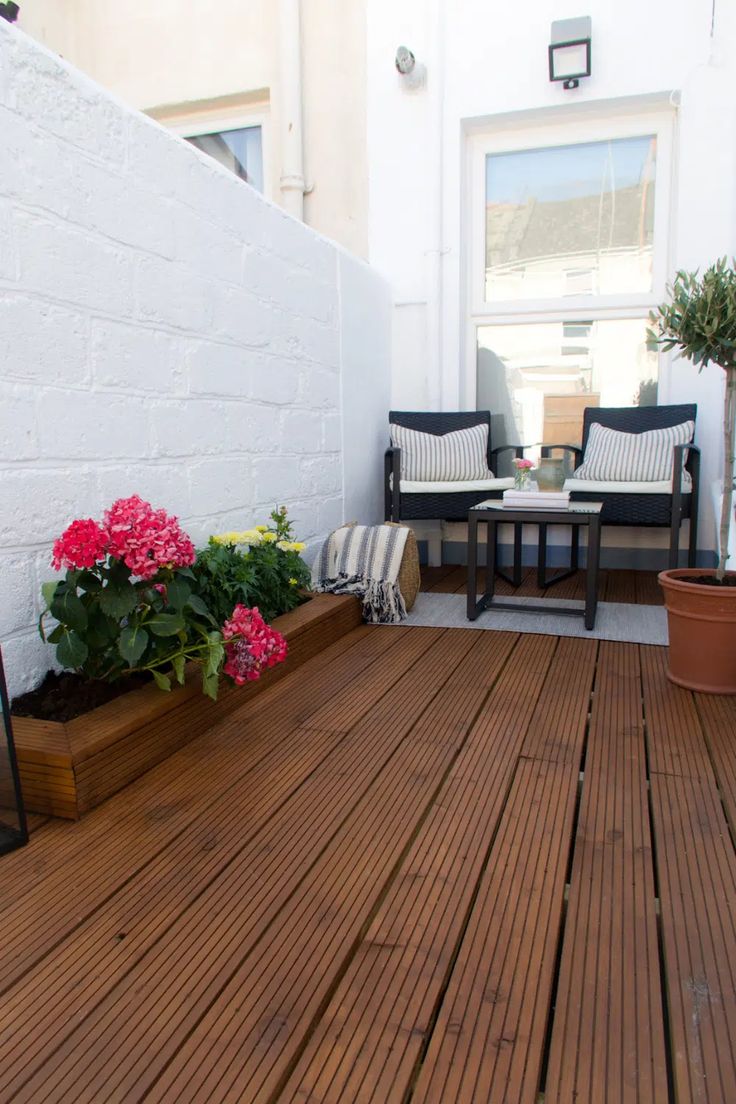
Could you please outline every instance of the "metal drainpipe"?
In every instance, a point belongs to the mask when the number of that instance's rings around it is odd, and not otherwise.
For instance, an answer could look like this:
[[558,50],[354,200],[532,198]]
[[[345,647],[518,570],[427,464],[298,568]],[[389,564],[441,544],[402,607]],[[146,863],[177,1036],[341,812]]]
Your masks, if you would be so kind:
[[280,179],[282,205],[287,212],[303,222],[303,199],[305,192],[302,125],[301,37],[300,26],[300,0],[280,0],[280,52],[282,107],[282,173]]

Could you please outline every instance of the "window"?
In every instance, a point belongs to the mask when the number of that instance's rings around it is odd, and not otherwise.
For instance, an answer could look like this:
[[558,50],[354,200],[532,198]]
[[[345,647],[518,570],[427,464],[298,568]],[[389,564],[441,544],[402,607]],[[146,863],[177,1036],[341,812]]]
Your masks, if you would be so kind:
[[186,136],[187,141],[209,155],[259,191],[263,193],[263,172],[262,131],[260,126],[255,125],[211,133]]
[[670,113],[663,111],[644,117],[573,124],[470,138],[473,213],[470,222],[469,276],[473,363],[466,387],[480,409],[490,409],[494,417],[494,444],[580,443],[584,408],[593,405],[643,405],[657,402],[658,355],[647,348],[645,335],[649,310],[663,297],[666,267],[671,135]]

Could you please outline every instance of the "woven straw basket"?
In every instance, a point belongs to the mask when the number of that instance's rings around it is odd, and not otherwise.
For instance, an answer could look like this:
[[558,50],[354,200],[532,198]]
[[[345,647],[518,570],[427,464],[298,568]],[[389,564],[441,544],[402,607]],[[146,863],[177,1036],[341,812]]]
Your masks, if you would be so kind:
[[[420,588],[421,579],[420,574],[418,546],[414,532],[411,527],[398,523],[386,522],[382,524],[394,527],[402,527],[408,530],[404,551],[398,577],[398,584],[408,612],[413,606]],[[345,527],[352,527],[358,524],[355,520],[345,524]]]

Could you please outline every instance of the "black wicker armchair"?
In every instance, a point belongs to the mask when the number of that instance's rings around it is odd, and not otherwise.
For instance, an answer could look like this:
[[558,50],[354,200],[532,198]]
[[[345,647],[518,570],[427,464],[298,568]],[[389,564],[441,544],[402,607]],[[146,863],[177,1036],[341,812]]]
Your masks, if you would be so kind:
[[[668,493],[609,492],[604,489],[576,490],[574,479],[568,479],[565,485],[574,501],[603,501],[601,519],[603,525],[668,528],[670,533],[669,546],[669,568],[678,567],[680,527],[683,519],[689,519],[688,566],[696,566],[700,452],[696,446],[689,444],[673,447],[672,490]],[[597,423],[620,432],[633,433],[672,427],[696,419],[697,404],[615,408],[587,407],[584,412],[582,448],[570,445],[544,446],[542,456],[549,455],[552,449],[563,449],[573,454],[576,468],[581,464],[591,425]],[[689,471],[692,482],[691,490],[683,490],[682,469]]]
[[[389,447],[385,454],[384,472],[385,518],[389,521],[432,520],[467,521],[468,511],[480,502],[490,498],[501,497],[504,489],[512,485],[512,480],[493,479],[484,487],[471,490],[453,490],[449,487],[440,491],[430,490],[418,492],[415,488],[408,492],[401,487],[401,452],[399,448]],[[521,446],[503,446],[493,450],[491,442],[491,417],[489,411],[423,412],[390,411],[389,422],[417,431],[441,436],[447,433],[480,425],[488,425],[488,466],[492,471],[499,453],[510,451],[520,457],[524,454]]]

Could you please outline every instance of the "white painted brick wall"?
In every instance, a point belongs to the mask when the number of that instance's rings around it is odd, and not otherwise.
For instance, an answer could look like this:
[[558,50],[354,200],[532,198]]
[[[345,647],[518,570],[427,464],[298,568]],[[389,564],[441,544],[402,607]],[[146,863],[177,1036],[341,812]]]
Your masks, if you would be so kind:
[[[287,504],[303,539],[314,541],[343,520],[343,390],[353,346],[371,363],[372,387],[384,388],[388,407],[387,315],[377,312],[369,335],[346,332],[361,300],[375,298],[383,282],[363,264],[352,260],[350,289],[341,288],[341,250],[282,212],[229,173],[141,115],[132,111],[0,19],[0,129],[4,162],[0,174],[0,403],[0,635],[11,694],[36,684],[49,664],[50,651],[36,635],[40,583],[53,574],[49,565],[51,542],[75,516],[98,516],[116,497],[137,493],[179,515],[196,542],[203,542],[211,532],[263,522],[274,505]],[[378,449],[366,456],[361,478],[367,486],[381,480]]]

